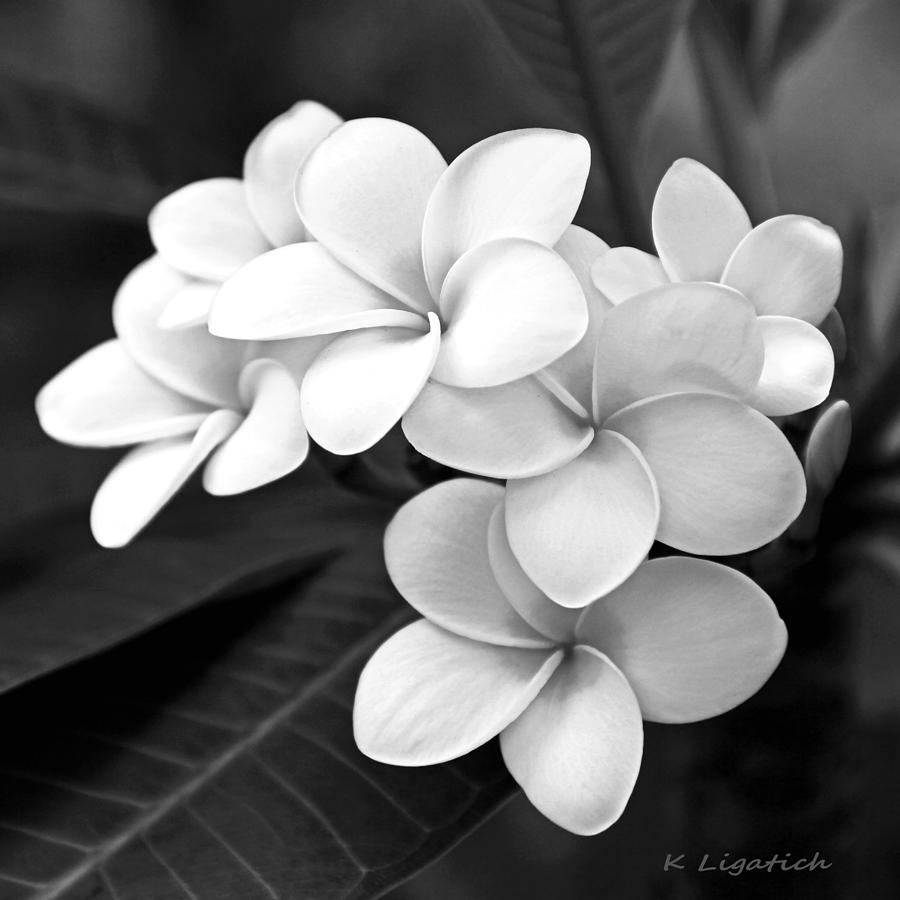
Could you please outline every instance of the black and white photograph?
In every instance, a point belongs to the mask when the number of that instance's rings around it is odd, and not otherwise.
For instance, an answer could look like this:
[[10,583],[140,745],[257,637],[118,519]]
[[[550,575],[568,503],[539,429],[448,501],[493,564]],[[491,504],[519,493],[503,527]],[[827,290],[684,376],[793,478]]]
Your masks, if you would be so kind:
[[893,900],[900,895],[900,47],[900,5],[894,0],[1,0],[0,30],[0,900]]

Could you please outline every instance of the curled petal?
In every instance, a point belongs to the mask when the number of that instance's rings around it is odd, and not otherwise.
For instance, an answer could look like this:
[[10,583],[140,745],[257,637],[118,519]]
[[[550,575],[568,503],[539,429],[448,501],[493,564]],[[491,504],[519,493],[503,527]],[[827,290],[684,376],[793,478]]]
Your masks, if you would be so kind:
[[653,255],[631,247],[616,247],[597,259],[592,268],[593,283],[613,305],[617,305],[636,295],[669,283],[669,278],[659,259]]
[[806,494],[802,466],[782,431],[760,413],[735,400],[721,396],[687,393],[658,397],[635,403],[609,418],[604,426],[632,440],[648,463],[658,486],[661,506],[658,539],[668,545],[690,553],[706,555],[728,555],[751,551],[779,536],[801,511]]
[[268,250],[271,246],[258,227],[249,210],[242,180],[230,178],[215,178],[189,184],[164,198],[151,210],[148,221],[151,239],[158,252],[167,263],[180,271],[201,279],[222,281],[251,259]]
[[840,288],[842,265],[842,244],[836,232],[816,219],[797,215],[785,215],[769,219],[752,230],[739,244],[728,262],[721,280],[744,293],[754,304],[760,315],[790,316],[818,325],[832,309]]
[[313,439],[330,452],[345,455],[361,452],[377,443],[404,414],[423,388],[436,359],[440,343],[440,327],[436,315],[429,314],[430,330],[426,333],[403,328],[383,328],[367,329],[338,336],[319,354],[306,373],[301,390],[303,418]]
[[253,489],[282,477],[300,466],[308,454],[309,441],[301,416],[299,387],[289,371],[274,360],[258,359],[249,363],[241,373],[240,388],[243,406],[249,410],[240,426],[213,454],[204,470],[203,485],[210,494],[230,495]]
[[213,301],[220,287],[220,283],[205,281],[193,281],[173,295],[161,312],[157,322],[159,328],[166,330],[176,330],[193,326],[206,324]]
[[243,172],[248,206],[262,232],[273,246],[280,246],[305,240],[307,236],[294,203],[294,182],[299,169],[311,151],[332,131],[343,122],[342,118],[326,107],[313,101],[301,101],[266,125],[249,146],[244,159]]
[[631,442],[612,432],[601,431],[583,454],[562,468],[533,478],[512,480],[507,486],[506,523],[510,544],[525,573],[553,600],[567,607],[582,607],[621,584],[646,557],[656,534],[660,511],[656,485],[644,459]]
[[517,613],[497,584],[488,556],[488,524],[493,510],[502,498],[503,490],[500,486],[470,479],[454,479],[434,486],[408,501],[395,515],[385,533],[385,558],[388,572],[396,588],[414,608],[432,622],[460,636],[497,645],[537,648],[552,646],[552,642],[529,626]]
[[465,472],[496,478],[523,478],[550,471],[574,459],[592,440],[593,428],[570,413],[535,379],[530,377],[495,387],[474,389],[452,387],[433,381],[428,382],[403,419],[403,432],[415,449],[437,462]]
[[508,541],[505,522],[505,505],[501,495],[490,516],[487,545],[490,564],[494,577],[510,604],[526,622],[543,635],[557,642],[570,643],[574,636],[575,628],[581,610],[563,607],[551,600],[527,576],[513,553]]
[[370,118],[351,121],[339,127],[311,153],[297,180],[295,197],[298,209],[308,230],[338,259],[363,278],[422,313],[434,308],[425,281],[421,258],[421,232],[428,197],[446,166],[438,150],[422,133],[408,125],[388,119]]
[[577,629],[578,641],[590,644],[615,661],[638,698],[644,720],[671,723],[691,722],[718,715],[745,701],[765,683],[779,663],[786,645],[787,632],[771,599],[752,580],[737,571],[709,561],[683,557],[657,558],[641,566],[626,583],[585,610]]
[[745,401],[767,416],[791,415],[817,406],[827,398],[831,388],[834,372],[834,355],[829,341],[817,328],[800,319],[782,316],[762,316],[758,319],[765,348],[765,363],[757,386]]
[[577,278],[561,257],[552,250],[534,242],[517,239],[502,239],[483,244],[471,250],[456,263],[447,275],[440,299],[441,314],[446,326],[434,374],[435,380],[461,387],[488,387],[509,382],[530,374],[545,366],[573,347],[584,335],[588,320],[585,298]]
[[289,372],[298,386],[302,383],[303,378],[315,359],[324,347],[334,339],[334,335],[328,334],[293,339],[253,342],[248,345],[247,360],[266,358],[277,362]]
[[591,269],[597,259],[609,251],[608,245],[598,237],[585,229],[571,224],[566,230],[554,248],[569,266],[578,279],[587,303],[588,325],[584,335],[575,346],[549,365],[548,372],[586,411],[591,408],[593,361],[597,336],[604,317],[611,307],[609,300],[595,287],[591,279]]
[[142,368],[164,384],[179,392],[209,404],[235,407],[239,405],[238,382],[246,348],[242,342],[222,340],[211,335],[204,324],[176,330],[167,330],[159,327],[159,318],[171,299],[192,282],[156,256],[139,265],[124,280],[113,302],[113,321],[116,332],[128,352]]
[[652,212],[652,230],[659,258],[669,277],[676,281],[719,281],[732,253],[751,228],[750,220],[741,202],[721,178],[705,166],[691,159],[679,159],[666,172],[655,195]]
[[750,392],[758,382],[764,359],[763,343],[755,312],[749,301],[733,289],[710,283],[672,283],[635,297],[608,313],[599,332],[595,360],[595,417],[598,422],[629,403],[651,396],[679,391],[706,391],[742,396]]
[[557,670],[526,710],[502,732],[500,743],[505,764],[532,803],[550,820],[575,834],[592,835],[606,829],[620,817],[631,794],[639,771],[643,746],[643,730],[638,702],[624,677],[606,657],[589,647],[578,646]]
[[119,340],[111,340],[95,347],[71,363],[42,388],[36,400],[38,418],[44,431],[56,440],[79,446],[119,446],[170,437],[195,431],[212,410],[208,407],[167,388],[145,373],[131,358]]
[[524,129],[495,135],[470,147],[452,162],[437,184],[429,201],[422,236],[422,249],[427,280],[434,296],[439,296],[446,275],[458,258],[477,245],[500,238],[515,237],[536,241],[549,247],[556,243],[572,220],[581,200],[590,165],[589,143],[580,135],[549,129]]
[[380,326],[422,327],[423,318],[357,275],[339,262],[318,242],[304,242],[277,248],[249,262],[223,284],[214,302],[209,319],[209,330],[218,336],[248,340],[284,339]]
[[235,431],[241,421],[241,415],[229,410],[218,410],[208,416],[194,435],[169,438],[142,445],[128,452],[104,480],[95,496],[91,511],[91,528],[97,542],[107,548],[118,548],[128,543],[146,526],[219,444]]
[[845,400],[838,400],[825,409],[817,419],[809,435],[804,456],[804,467],[811,494],[824,498],[833,488],[844,467],[849,450],[852,431],[852,422],[850,406]]
[[354,737],[360,750],[373,759],[393,765],[414,766],[437,764],[464,755],[497,735],[528,706],[560,663],[561,651],[500,647],[463,638],[422,619],[406,627],[382,644],[362,670],[355,698],[353,716]]

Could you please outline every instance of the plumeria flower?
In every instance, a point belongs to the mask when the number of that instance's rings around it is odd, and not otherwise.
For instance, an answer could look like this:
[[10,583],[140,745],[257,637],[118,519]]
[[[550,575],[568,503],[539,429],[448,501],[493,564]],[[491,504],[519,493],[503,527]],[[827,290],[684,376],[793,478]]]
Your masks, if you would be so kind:
[[206,322],[212,299],[223,281],[249,260],[276,247],[309,239],[293,203],[293,183],[297,170],[312,150],[344,120],[327,108],[313,101],[301,101],[268,124],[254,139],[245,153],[242,178],[213,178],[188,184],[161,200],[149,214],[150,236],[160,256],[172,267],[191,278],[160,313],[160,326],[167,328],[179,328]]
[[564,236],[581,199],[589,167],[589,146],[579,135],[544,129],[514,131],[490,137],[465,151],[448,166],[435,146],[417,129],[390,119],[362,119],[343,124],[316,148],[302,168],[296,184],[296,204],[305,226],[318,243],[296,244],[271,251],[247,264],[224,284],[210,312],[210,331],[226,338],[267,340],[326,334],[338,334],[311,366],[302,385],[302,412],[312,437],[332,453],[351,454],[372,446],[401,418],[429,379],[464,388],[483,388],[515,381],[546,366],[578,343],[588,323],[584,295],[577,277],[554,247]]
[[139,265],[124,281],[113,303],[113,320],[117,337],[90,350],[53,378],[39,393],[36,404],[40,423],[48,435],[68,444],[97,447],[138,446],[127,453],[106,478],[96,494],[90,517],[95,539],[105,547],[119,547],[129,542],[156,514],[204,462],[203,485],[211,494],[226,495],[245,491],[277,479],[298,467],[307,455],[309,443],[300,412],[299,379],[322,343],[319,338],[265,345],[265,357],[259,345],[220,340],[210,335],[204,325],[166,331],[157,324],[161,313],[190,280],[157,256]]
[[835,364],[830,343],[818,328],[832,309],[840,287],[843,249],[836,232],[816,219],[800,215],[783,215],[769,219],[754,228],[740,200],[716,174],[695,160],[680,159],[663,176],[653,203],[652,225],[658,258],[633,248],[615,248],[597,260],[593,272],[595,283],[614,305],[668,282],[718,282],[736,289],[751,300],[759,316],[766,353],[764,370],[749,402],[768,416],[788,415],[814,407],[828,397]]
[[437,485],[406,504],[390,524],[384,543],[388,572],[401,594],[424,618],[402,629],[377,650],[361,674],[354,704],[354,733],[359,748],[373,759],[394,765],[415,766],[436,764],[464,755],[497,735],[507,768],[534,805],[553,822],[577,834],[592,835],[612,825],[622,813],[637,778],[642,752],[642,722],[687,723],[724,713],[754,694],[772,673],[785,651],[786,629],[769,597],[747,577],[719,564],[685,557],[656,559],[642,565],[629,580],[582,611],[567,610],[550,601],[523,573],[509,547],[504,530],[503,488],[484,482],[462,479]]
[[654,540],[698,555],[730,555],[753,550],[778,536],[800,514],[806,494],[802,465],[784,435],[768,418],[747,404],[763,370],[764,348],[759,320],[751,303],[735,289],[712,283],[663,284],[612,308],[592,301],[592,326],[585,341],[537,377],[464,397],[454,388],[432,384],[425,404],[416,404],[404,420],[404,432],[418,450],[450,466],[476,474],[509,479],[505,513],[510,542],[523,569],[545,593],[563,606],[580,607],[619,586],[645,558]]

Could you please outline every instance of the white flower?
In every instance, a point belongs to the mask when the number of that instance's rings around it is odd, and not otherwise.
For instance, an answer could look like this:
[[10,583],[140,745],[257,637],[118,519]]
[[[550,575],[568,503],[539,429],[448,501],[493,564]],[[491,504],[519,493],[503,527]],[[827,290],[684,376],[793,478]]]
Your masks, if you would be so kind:
[[361,750],[374,759],[396,765],[430,765],[459,757],[498,735],[508,769],[534,805],[555,823],[578,834],[594,834],[610,826],[621,815],[636,781],[642,753],[642,720],[679,724],[715,716],[744,701],[761,687],[781,660],[787,633],[770,598],[748,578],[724,566],[690,558],[662,558],[643,564],[624,585],[579,613],[554,605],[522,572],[507,544],[503,526],[503,488],[462,478],[436,486],[407,503],[390,524],[384,545],[389,574],[400,592],[425,618],[402,629],[378,649],[361,674],[354,707],[354,735]]
[[653,234],[659,258],[632,248],[615,248],[595,262],[594,282],[615,305],[641,292],[666,283],[700,281],[719,282],[739,290],[753,302],[759,317],[766,350],[764,370],[749,403],[769,416],[788,415],[819,405],[829,394],[834,368],[833,352],[825,336],[816,328],[833,308],[840,286],[842,262],[841,241],[833,229],[810,217],[782,214],[751,229],[750,219],[738,198],[717,175],[695,160],[680,159],[668,170],[657,190],[652,213]]
[[553,247],[567,230],[581,198],[589,166],[589,147],[581,136],[538,128],[495,135],[466,150],[448,167],[434,145],[415,128],[389,119],[362,119],[342,125],[311,154],[297,179],[296,203],[305,225],[318,242],[276,249],[243,267],[220,290],[210,314],[211,332],[226,337],[261,340],[339,333],[309,369],[302,386],[302,413],[313,438],[331,452],[346,454],[363,451],[382,437],[406,411],[429,378],[454,386],[483,387],[514,381],[547,365],[578,342],[587,324],[584,296],[577,278]]
[[680,550],[701,555],[729,555],[752,550],[777,537],[801,511],[805,496],[804,470],[786,438],[770,420],[746,404],[763,368],[763,343],[753,305],[735,289],[709,283],[663,285],[608,310],[594,299],[587,346],[577,347],[538,377],[479,392],[431,384],[404,419],[404,433],[419,451],[456,469],[509,480],[505,519],[513,548],[527,575],[558,603],[576,608],[617,587],[643,561],[655,539]]
[[215,339],[203,325],[172,331],[158,327],[159,314],[189,280],[156,256],[138,266],[122,283],[112,309],[117,338],[93,348],[60,372],[38,393],[36,408],[43,430],[58,440],[80,446],[105,447],[141,445],[124,456],[107,477],[95,496],[90,521],[96,540],[105,547],[119,547],[129,542],[161,509],[198,467],[206,463],[202,482],[210,493],[224,495],[249,490],[285,475],[300,465],[308,453],[308,439],[300,413],[298,380],[321,345],[319,338],[265,345],[265,359],[258,345]]
[[337,114],[314,101],[301,101],[268,124],[249,145],[243,163],[243,179],[215,178],[191,183],[162,199],[149,214],[149,233],[160,256],[171,266],[193,279],[175,295],[161,313],[160,325],[171,329],[206,322],[209,309],[220,283],[253,258],[275,247],[309,239],[293,203],[293,182],[298,169],[317,144],[344,121]]

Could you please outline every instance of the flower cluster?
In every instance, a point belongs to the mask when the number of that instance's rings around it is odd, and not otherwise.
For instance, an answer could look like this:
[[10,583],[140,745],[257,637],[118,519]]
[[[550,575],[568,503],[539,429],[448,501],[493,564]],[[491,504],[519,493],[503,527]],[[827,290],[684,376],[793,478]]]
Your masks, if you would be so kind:
[[[399,592],[422,616],[378,649],[361,675],[353,717],[357,744],[370,757],[396,765],[429,765],[454,758],[498,735],[507,766],[535,806],[574,833],[593,834],[615,822],[630,795],[641,760],[642,721],[687,722],[719,714],[751,696],[771,674],[785,649],[786,631],[769,597],[743,574],[700,557],[748,553],[777,538],[804,508],[805,469],[773,418],[812,409],[828,396],[835,365],[831,345],[818,327],[830,314],[840,285],[841,245],[833,230],[806,216],[780,216],[753,228],[741,203],[719,178],[699,163],[681,159],[663,177],[651,213],[658,257],[632,248],[614,248],[573,222],[590,168],[589,144],[577,135],[542,128],[508,132],[480,141],[448,164],[427,137],[407,124],[385,119],[342,120],[319,105],[302,102],[266,127],[247,151],[243,180],[215,179],[187,186],[161,201],[149,217],[157,255],[126,278],[113,307],[117,338],[87,353],[47,384],[37,401],[43,427],[60,441],[97,446],[139,444],[116,467],[97,493],[91,522],[98,542],[117,547],[131,539],[199,465],[208,491],[226,495],[282,477],[304,461],[309,438],[335,454],[355,454],[374,446],[398,421],[413,448],[440,464],[493,481],[462,478],[439,484],[409,501],[390,523],[384,544],[388,571]],[[648,557],[657,541],[685,555]]]

